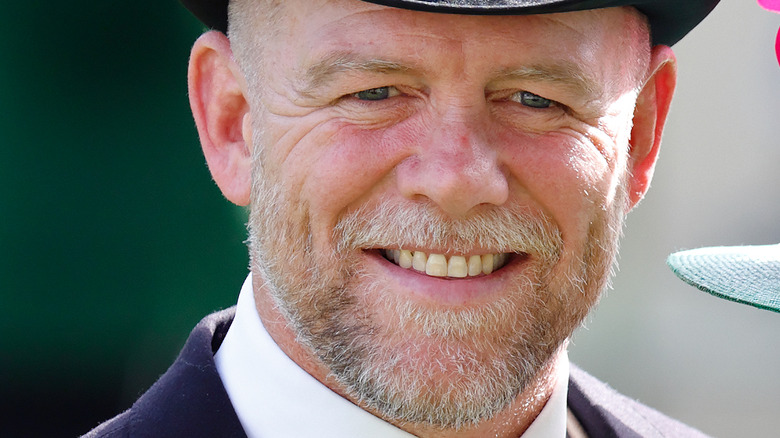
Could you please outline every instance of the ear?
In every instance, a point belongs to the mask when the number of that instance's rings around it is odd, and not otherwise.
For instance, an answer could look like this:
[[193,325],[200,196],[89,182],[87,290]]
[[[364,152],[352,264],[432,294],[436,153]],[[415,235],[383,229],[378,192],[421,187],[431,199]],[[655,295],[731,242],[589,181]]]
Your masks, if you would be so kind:
[[676,59],[671,48],[659,45],[652,48],[650,65],[648,70],[649,74],[638,96],[634,114],[630,143],[629,162],[630,179],[628,185],[630,202],[629,207],[633,208],[644,196],[650,185],[658,156],[662,135],[676,84],[677,73],[676,68]]
[[188,74],[188,89],[190,103],[202,147],[210,172],[225,197],[232,202],[239,205],[248,205],[250,197],[251,179],[251,124],[246,96],[246,84],[243,76],[234,60],[229,41],[225,35],[219,32],[214,31],[203,34],[196,42],[191,53]]

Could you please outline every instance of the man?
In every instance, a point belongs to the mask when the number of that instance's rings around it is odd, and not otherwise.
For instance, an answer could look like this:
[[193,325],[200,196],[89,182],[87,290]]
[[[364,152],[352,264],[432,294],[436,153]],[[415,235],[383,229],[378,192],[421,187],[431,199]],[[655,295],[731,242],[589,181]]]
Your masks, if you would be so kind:
[[332,0],[234,0],[229,3],[192,1],[187,6],[217,31],[207,32],[194,44],[189,69],[190,101],[206,159],[216,183],[231,202],[249,206],[251,271],[235,309],[210,316],[195,329],[177,362],[131,409],[90,433],[94,436],[429,436],[433,437],[696,436],[700,433],[619,395],[568,363],[566,341],[607,286],[624,216],[647,192],[677,76],[672,45],[709,12],[717,1],[674,2],[588,1],[439,2]]

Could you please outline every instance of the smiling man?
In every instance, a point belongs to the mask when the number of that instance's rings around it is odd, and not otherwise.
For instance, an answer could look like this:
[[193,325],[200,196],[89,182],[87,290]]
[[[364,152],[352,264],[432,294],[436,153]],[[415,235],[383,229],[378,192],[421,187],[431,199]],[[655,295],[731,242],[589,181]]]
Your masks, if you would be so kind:
[[91,432],[92,436],[297,436],[430,437],[698,436],[698,432],[622,396],[568,363],[565,344],[608,285],[624,217],[644,196],[651,179],[676,78],[676,63],[670,46],[697,24],[718,1],[474,1],[244,0],[218,1],[188,0],[187,6],[215,31],[206,32],[194,45],[189,68],[190,101],[205,155],[215,181],[229,201],[249,207],[251,271],[234,309],[209,316],[196,328],[177,362],[131,409]]

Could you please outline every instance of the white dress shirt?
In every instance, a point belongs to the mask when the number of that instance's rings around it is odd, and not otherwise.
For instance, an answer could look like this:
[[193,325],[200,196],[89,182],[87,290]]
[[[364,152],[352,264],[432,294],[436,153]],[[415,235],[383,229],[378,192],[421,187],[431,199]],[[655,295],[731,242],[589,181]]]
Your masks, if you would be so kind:
[[[250,275],[245,282],[239,295],[235,318],[222,344],[215,355],[217,369],[237,415],[249,438],[282,438],[315,436],[325,438],[363,437],[392,438],[411,437],[414,436],[365,411],[329,389],[293,362],[275,343],[265,329],[256,311]],[[537,438],[566,437],[566,401],[568,384],[569,364],[567,354],[562,354],[557,365],[557,379],[552,395],[539,415],[521,438]]]

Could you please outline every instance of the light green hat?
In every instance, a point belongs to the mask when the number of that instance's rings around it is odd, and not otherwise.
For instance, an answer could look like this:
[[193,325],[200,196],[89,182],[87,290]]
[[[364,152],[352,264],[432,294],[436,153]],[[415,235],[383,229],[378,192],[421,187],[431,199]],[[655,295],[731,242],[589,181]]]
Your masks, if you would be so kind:
[[709,247],[672,253],[667,259],[667,263],[679,278],[696,287],[715,296],[729,300],[751,305],[760,308],[780,312],[780,244],[770,245],[722,247]]

